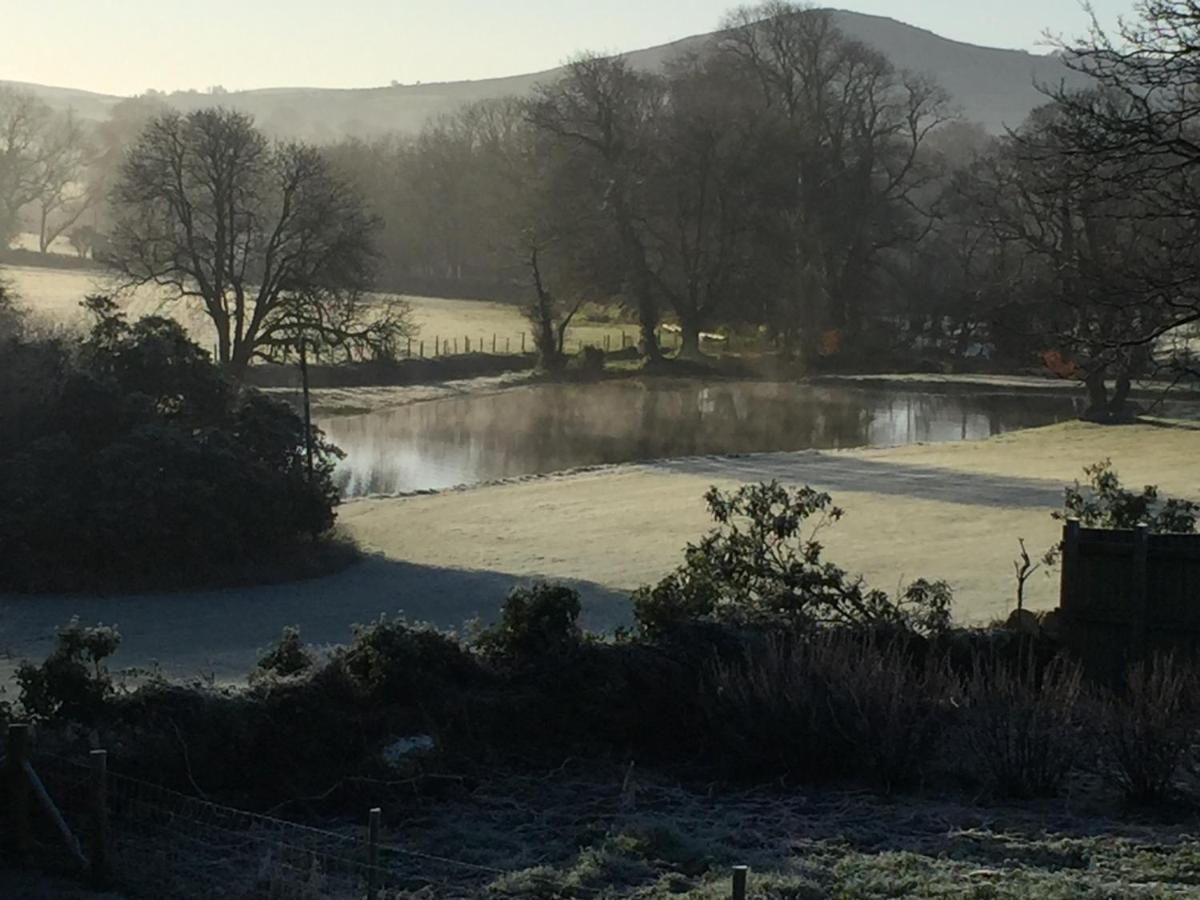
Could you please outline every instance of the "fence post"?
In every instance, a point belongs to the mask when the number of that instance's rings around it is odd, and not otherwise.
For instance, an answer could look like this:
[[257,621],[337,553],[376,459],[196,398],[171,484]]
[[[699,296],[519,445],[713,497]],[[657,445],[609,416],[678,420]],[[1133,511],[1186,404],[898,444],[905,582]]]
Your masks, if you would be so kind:
[[1132,570],[1132,593],[1131,597],[1132,615],[1132,625],[1131,634],[1133,659],[1140,659],[1145,656],[1147,649],[1148,553],[1149,539],[1149,525],[1143,521],[1136,526],[1134,534],[1134,552]]
[[367,900],[377,900],[379,888],[378,866],[381,808],[376,807],[369,810],[368,835],[368,871]]
[[89,753],[92,774],[91,795],[92,818],[89,853],[90,861],[90,875],[93,886],[99,888],[107,887],[111,880],[109,848],[108,793],[107,778],[107,752],[102,749],[95,749]]
[[1077,582],[1080,529],[1080,521],[1076,518],[1069,518],[1064,525],[1060,589],[1060,609],[1065,611],[1073,610],[1077,596],[1076,588]]
[[507,354],[511,352],[511,336],[506,336],[505,353]]
[[419,354],[420,358],[424,359],[424,342],[423,340],[419,342]]
[[492,340],[491,351],[494,356],[497,349],[497,337],[495,331],[492,336]]
[[522,331],[521,336],[521,353],[524,354],[526,350],[526,333]]
[[748,867],[743,865],[733,867],[732,886],[732,900],[746,900],[747,890]]
[[32,850],[32,834],[30,816],[30,785],[25,775],[24,768],[30,755],[31,733],[29,724],[9,724],[7,737],[8,779],[10,793],[9,802],[9,813],[12,831],[12,848],[21,863],[28,863]]
[[471,351],[471,345],[470,341],[469,336],[464,336],[464,353],[469,354]]

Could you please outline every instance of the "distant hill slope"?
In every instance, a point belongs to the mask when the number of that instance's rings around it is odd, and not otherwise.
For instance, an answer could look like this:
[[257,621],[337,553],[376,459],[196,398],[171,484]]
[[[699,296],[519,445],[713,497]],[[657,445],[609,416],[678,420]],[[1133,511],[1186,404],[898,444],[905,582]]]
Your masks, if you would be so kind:
[[[321,141],[347,135],[366,137],[391,131],[413,133],[429,119],[476,100],[527,94],[538,82],[552,80],[561,69],[494,79],[358,89],[280,88],[232,92],[216,97],[196,92],[179,92],[165,98],[182,111],[219,103],[253,114],[263,127],[276,135]],[[842,31],[882,51],[897,67],[934,75],[967,117],[994,132],[1019,124],[1031,110],[1045,101],[1035,84],[1080,81],[1057,58],[1012,50],[987,48],[953,41],[889,18],[835,10],[835,19]],[[56,108],[72,108],[84,118],[101,119],[122,98],[65,88],[18,84],[22,88],[33,91]],[[708,38],[707,34],[626,54],[632,65],[647,70],[659,69],[672,56],[700,47]]]

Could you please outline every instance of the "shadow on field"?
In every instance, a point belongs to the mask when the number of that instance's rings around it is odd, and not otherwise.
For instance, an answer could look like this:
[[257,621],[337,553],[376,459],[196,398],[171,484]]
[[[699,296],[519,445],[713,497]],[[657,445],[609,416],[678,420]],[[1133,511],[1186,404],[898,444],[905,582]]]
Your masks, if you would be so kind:
[[803,483],[832,492],[855,491],[876,493],[967,505],[1012,508],[1060,508],[1063,501],[1063,485],[1051,480],[991,475],[873,460],[807,451],[808,452],[760,454],[738,457],[706,457],[671,460],[650,464],[657,470],[724,479],[733,477],[745,482],[778,480],[785,483]]
[[[122,645],[113,661],[113,668],[160,666],[166,674],[186,678],[211,675],[221,682],[244,679],[263,649],[278,637],[283,627],[297,624],[305,641],[319,646],[348,642],[353,624],[369,622],[383,614],[428,622],[442,629],[459,629],[472,618],[488,622],[497,615],[504,597],[514,585],[528,583],[530,578],[497,572],[430,567],[373,556],[337,574],[304,582],[214,590],[117,596],[0,594],[0,684],[8,680],[15,665],[23,658],[41,660],[53,646],[56,629],[76,615],[83,624],[116,624],[122,636]],[[609,630],[631,620],[628,594],[587,582],[565,581],[580,592],[583,608],[580,625],[591,631]]]

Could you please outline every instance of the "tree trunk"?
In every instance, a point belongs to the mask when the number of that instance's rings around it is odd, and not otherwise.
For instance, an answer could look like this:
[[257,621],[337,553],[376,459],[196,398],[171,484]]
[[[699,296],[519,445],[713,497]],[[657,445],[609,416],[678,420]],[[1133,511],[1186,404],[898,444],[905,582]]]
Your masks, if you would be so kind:
[[687,319],[681,319],[681,342],[676,359],[698,360],[702,358],[700,347],[700,327],[694,322]]

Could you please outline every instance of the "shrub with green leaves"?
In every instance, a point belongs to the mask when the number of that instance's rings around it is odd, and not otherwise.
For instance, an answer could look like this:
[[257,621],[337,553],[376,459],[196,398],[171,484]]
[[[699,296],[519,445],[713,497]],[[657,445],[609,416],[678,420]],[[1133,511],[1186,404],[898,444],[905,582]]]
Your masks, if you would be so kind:
[[16,674],[20,704],[27,716],[39,719],[63,718],[69,720],[87,722],[93,719],[113,692],[113,682],[105,661],[115,653],[120,643],[120,636],[116,629],[108,626],[83,626],[76,618],[58,631],[54,650],[41,664],[21,663]]
[[777,482],[743,486],[731,494],[712,487],[704,497],[716,527],[697,544],[687,545],[684,565],[654,586],[640,589],[634,596],[634,613],[644,634],[653,635],[685,622],[701,619],[742,624],[806,629],[818,626],[894,627],[932,634],[949,628],[952,593],[946,582],[921,580],[911,585],[897,598],[867,587],[862,576],[853,576],[824,557],[819,534],[844,516],[828,494],[806,486],[790,490]]
[[477,645],[484,654],[494,659],[523,663],[563,656],[579,644],[581,633],[577,623],[581,608],[578,592],[566,586],[537,582],[531,586],[515,588],[508,595],[503,604],[499,621],[482,632],[477,639]]
[[301,555],[296,550],[333,528],[337,495],[331,475],[340,452],[313,430],[314,467],[310,477],[306,463],[304,422],[289,406],[232,384],[176,322],[153,316],[129,323],[106,298],[90,298],[88,307],[96,319],[89,337],[76,347],[63,340],[14,339],[0,353],[0,512],[0,586],[30,591],[192,585]]
[[1086,487],[1078,481],[1065,489],[1064,509],[1053,514],[1058,519],[1077,518],[1084,527],[1106,529],[1132,529],[1142,523],[1147,524],[1153,533],[1195,533],[1200,512],[1200,504],[1181,499],[1163,499],[1157,486],[1145,485],[1140,492],[1130,491],[1122,485],[1110,458],[1084,468],[1088,480]]

